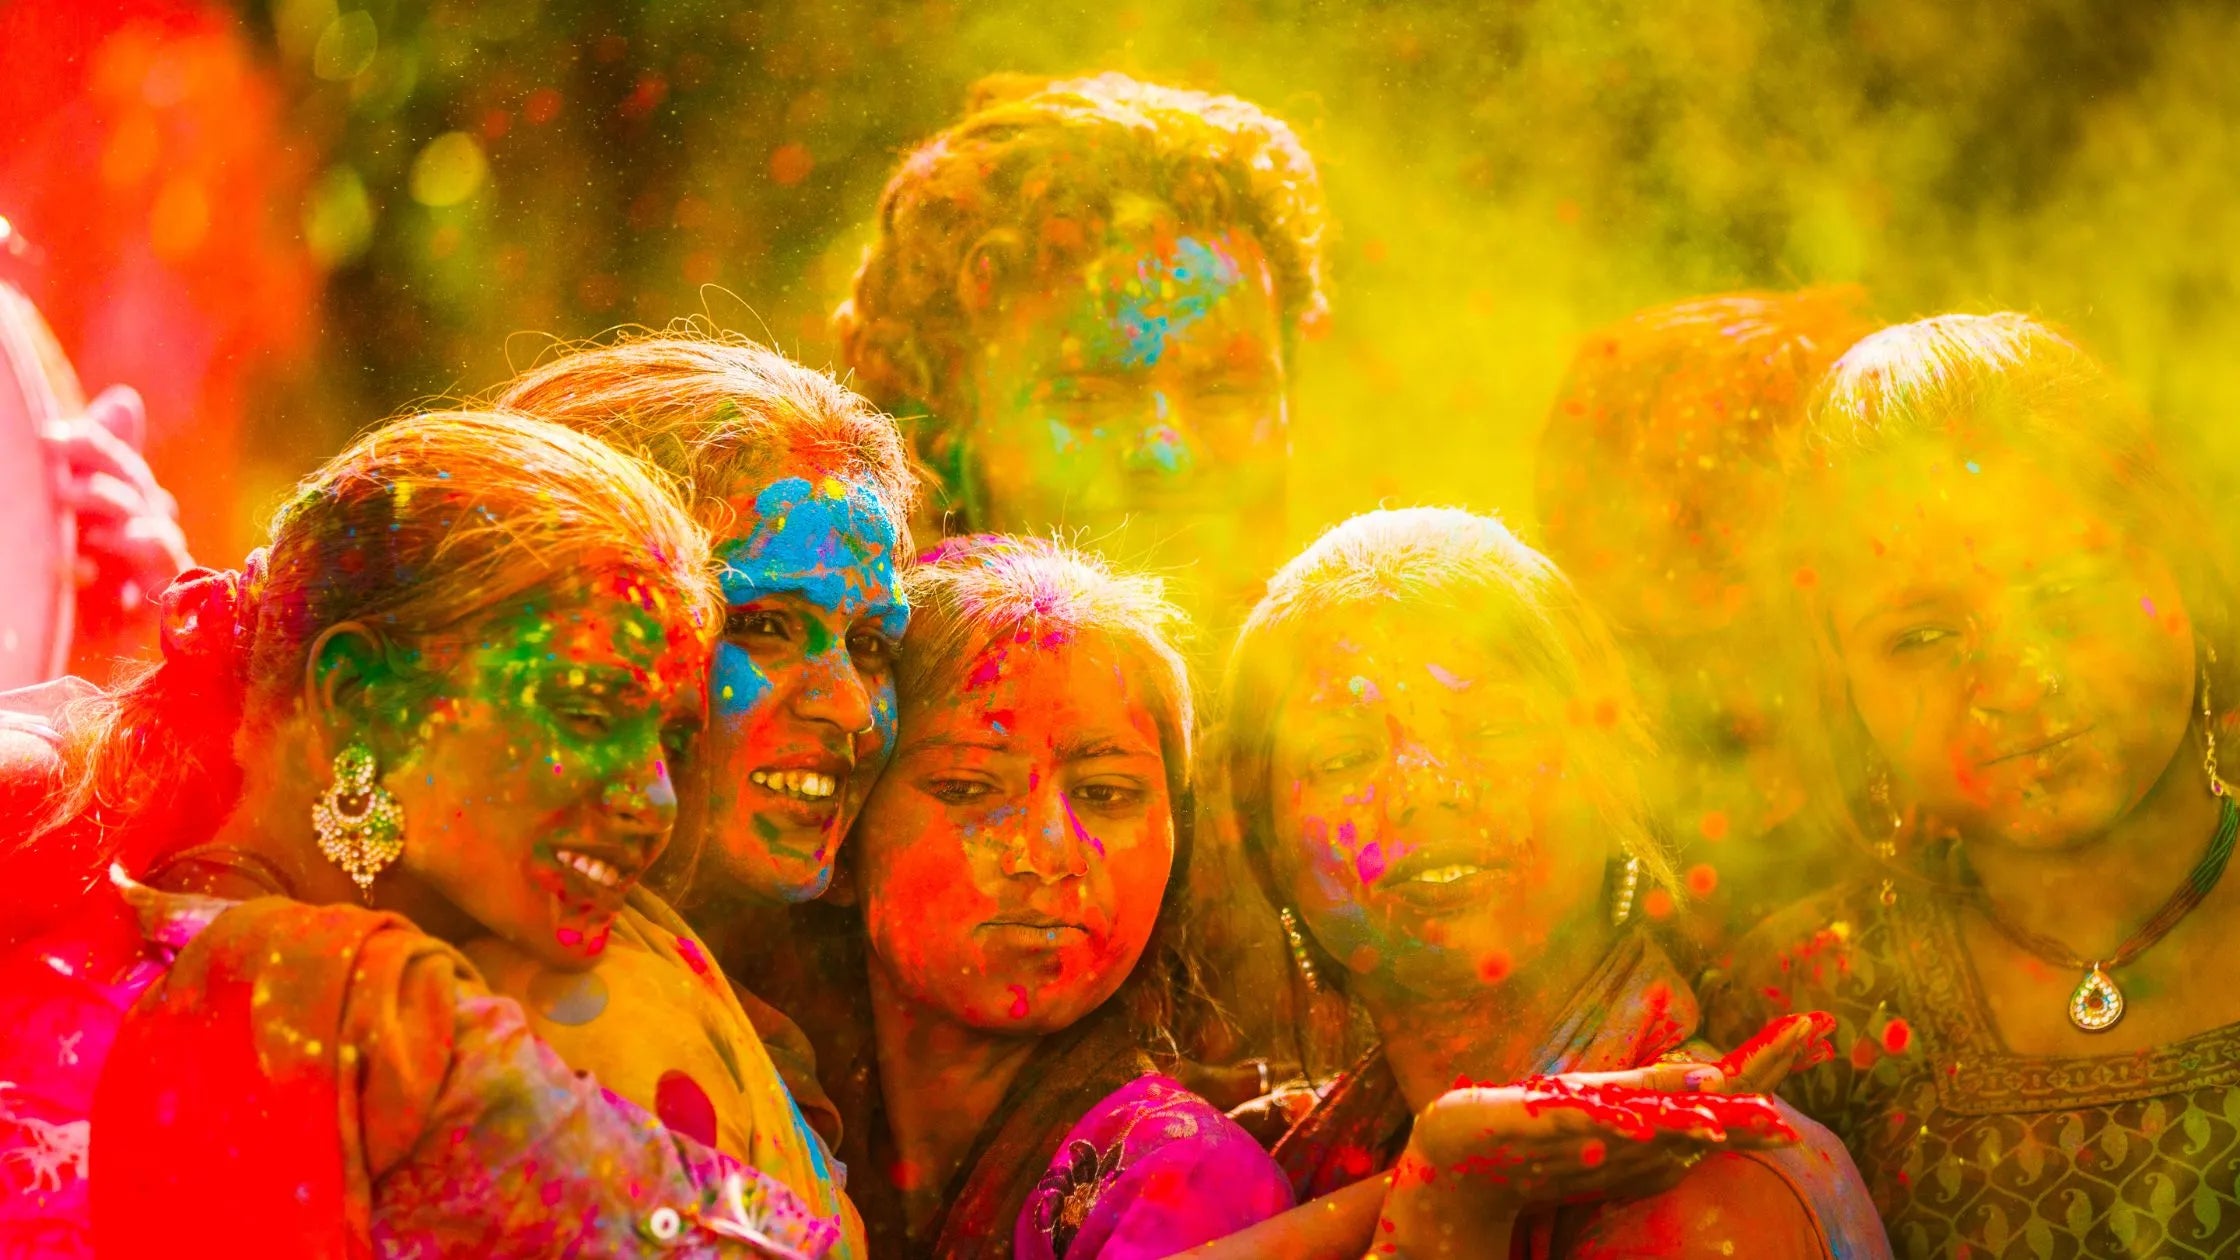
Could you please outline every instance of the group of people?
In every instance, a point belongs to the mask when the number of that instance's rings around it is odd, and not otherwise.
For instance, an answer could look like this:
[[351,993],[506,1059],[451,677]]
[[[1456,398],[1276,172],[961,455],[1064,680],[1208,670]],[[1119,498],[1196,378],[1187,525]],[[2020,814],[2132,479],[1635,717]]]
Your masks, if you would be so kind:
[[897,169],[837,330],[853,389],[747,341],[705,333],[644,335],[567,350],[461,409],[391,419],[306,476],[239,569],[186,571],[161,596],[162,657],[101,690],[69,678],[0,698],[0,1255],[756,1255],[781,1257],[2218,1256],[2240,1245],[2240,1000],[2210,979],[2240,951],[2240,897],[2220,880],[2240,823],[2217,759],[2240,689],[2221,536],[2168,439],[2072,339],[2026,315],[1947,315],[1876,329],[1850,291],[1726,294],[1645,310],[1587,338],[1548,418],[1537,550],[1490,515],[1418,506],[1357,515],[1282,557],[1288,398],[1298,345],[1326,316],[1326,216],[1312,162],[1291,131],[1247,102],[1104,77],[999,83]]

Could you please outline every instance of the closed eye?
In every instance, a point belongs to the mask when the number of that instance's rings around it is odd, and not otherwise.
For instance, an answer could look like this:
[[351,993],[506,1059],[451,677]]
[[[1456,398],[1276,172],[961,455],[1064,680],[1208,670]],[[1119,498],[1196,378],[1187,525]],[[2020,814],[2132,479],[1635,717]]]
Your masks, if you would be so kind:
[[556,710],[556,718],[575,735],[588,739],[602,738],[612,731],[614,723],[610,715],[598,710],[584,709]]

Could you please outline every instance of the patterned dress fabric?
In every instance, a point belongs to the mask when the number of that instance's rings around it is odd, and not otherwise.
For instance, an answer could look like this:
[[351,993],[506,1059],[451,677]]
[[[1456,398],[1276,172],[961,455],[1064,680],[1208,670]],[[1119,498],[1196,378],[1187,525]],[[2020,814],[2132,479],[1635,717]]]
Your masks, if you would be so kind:
[[1732,971],[1706,982],[1712,1036],[1732,1037],[1785,1010],[1821,1009],[1836,1015],[1838,1060],[1793,1079],[1783,1093],[1845,1141],[1903,1258],[2177,1260],[2240,1256],[2240,1024],[2139,1053],[2059,1058],[2022,1057],[2004,1049],[1961,941],[1955,903],[1948,897],[1907,890],[1885,909],[1874,885],[1858,884],[1806,901],[1764,924],[1738,947]]
[[[126,886],[123,939],[115,902],[89,898],[87,913],[0,957],[0,994],[43,1035],[7,1042],[0,1063],[24,1085],[13,1116],[40,1115],[38,1147],[11,1136],[8,1152],[39,1151],[45,1193],[7,1223],[12,1254],[381,1256],[406,1257],[662,1254],[801,1257],[823,1255],[835,1234],[783,1186],[678,1133],[563,1064],[527,1031],[517,1004],[486,992],[463,957],[391,914],[270,898],[240,902]],[[60,989],[32,987],[40,967],[64,981]]]
[[1169,1077],[1141,1076],[1099,1102],[1067,1132],[1017,1221],[1013,1252],[1021,1260],[1159,1260],[1273,1217],[1294,1206],[1289,1184],[1276,1164],[1241,1127]]
[[797,1103],[792,1090],[813,1087],[813,1069],[806,1082],[785,1080],[738,994],[695,932],[652,892],[637,888],[618,917],[599,965],[589,971],[563,974],[546,970],[523,951],[491,936],[462,947],[493,991],[520,1001],[532,1032],[571,1066],[590,1073],[612,1092],[653,1114],[668,1128],[715,1148],[783,1183],[840,1231],[831,1260],[860,1260],[865,1254],[862,1225],[842,1191],[841,1170]]

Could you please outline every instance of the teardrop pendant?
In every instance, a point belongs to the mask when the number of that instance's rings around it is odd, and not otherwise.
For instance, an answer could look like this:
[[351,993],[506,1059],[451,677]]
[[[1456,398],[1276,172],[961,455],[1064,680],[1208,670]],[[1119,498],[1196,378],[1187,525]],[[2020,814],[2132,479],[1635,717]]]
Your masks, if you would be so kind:
[[2094,964],[2072,994],[2069,1005],[2069,1016],[2073,1024],[2082,1031],[2097,1032],[2110,1028],[2121,1018],[2125,1008],[2125,996],[2098,964]]

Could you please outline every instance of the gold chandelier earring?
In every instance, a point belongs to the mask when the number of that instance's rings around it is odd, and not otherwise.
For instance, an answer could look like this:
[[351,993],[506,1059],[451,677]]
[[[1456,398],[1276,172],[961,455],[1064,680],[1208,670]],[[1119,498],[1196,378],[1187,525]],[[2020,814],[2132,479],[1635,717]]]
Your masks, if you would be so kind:
[[1322,986],[1295,914],[1291,907],[1286,906],[1279,908],[1279,919],[1290,953],[1310,992],[1320,993]]
[[355,739],[334,757],[332,781],[312,810],[312,822],[322,854],[351,877],[364,900],[370,903],[370,886],[377,875],[400,856],[403,845],[403,810],[396,797],[379,783],[377,759],[363,742]]
[[[1868,775],[1867,794],[1879,814],[1887,818],[1887,829],[1880,832],[1873,845],[1876,858],[1887,868],[1895,865],[1897,857],[1897,837],[1904,824],[1903,816],[1892,806],[1888,767],[1876,757]],[[1886,908],[1894,906],[1897,899],[1895,881],[1887,870],[1878,890],[1878,902]]]
[[2216,717],[2212,703],[2210,666],[2215,664],[2217,658],[2213,646],[2206,649],[2206,662],[2200,667],[2199,684],[2200,708],[2204,749],[2203,766],[2210,792],[2217,797],[2227,797],[2231,791],[2230,785],[2222,780],[2219,772],[2216,736]]
[[1628,856],[1623,866],[1611,913],[1612,926],[1622,927],[1631,919],[1635,903],[1642,866],[1638,857]]

